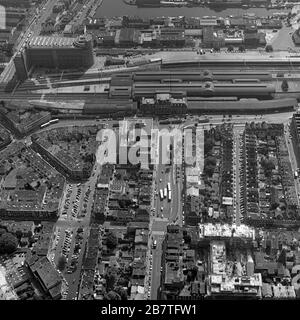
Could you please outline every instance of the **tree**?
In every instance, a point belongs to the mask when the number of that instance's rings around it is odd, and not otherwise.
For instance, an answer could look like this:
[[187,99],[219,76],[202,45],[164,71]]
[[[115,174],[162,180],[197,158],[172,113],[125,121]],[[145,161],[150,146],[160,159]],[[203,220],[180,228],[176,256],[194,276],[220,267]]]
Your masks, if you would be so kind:
[[206,76],[207,76],[211,74],[211,72],[210,71],[206,69],[206,71],[205,69],[203,73],[205,77]]
[[265,51],[268,52],[273,52],[273,48],[272,45],[268,45],[265,47]]
[[244,45],[240,45],[239,48],[240,53],[241,52],[245,52],[245,46]]
[[126,287],[128,286],[128,280],[124,277],[121,276],[118,280],[117,284],[119,285],[117,286]]
[[121,173],[117,172],[115,175],[115,177],[117,180],[121,180],[122,176]]
[[270,210],[274,210],[280,205],[277,203],[272,203],[270,207]]
[[234,51],[234,47],[231,45],[230,45],[227,50],[229,51],[227,52],[233,52]]
[[210,153],[214,145],[214,141],[213,138],[210,137],[205,140],[204,149],[204,153],[206,154]]
[[18,239],[12,234],[7,232],[5,233],[3,233],[0,237],[0,254],[10,254],[14,252],[17,248],[18,243]]
[[197,276],[198,268],[195,266],[193,266],[188,272],[187,277],[187,281],[189,282],[194,281]]
[[121,300],[121,298],[119,294],[112,290],[110,291],[104,296],[104,300]]
[[210,165],[215,166],[216,164],[216,158],[212,156],[210,156],[205,159],[205,163],[206,165]]
[[110,269],[105,275],[106,284],[106,288],[107,290],[111,290],[113,289],[117,279],[117,274],[115,268],[110,268]]
[[277,262],[282,264],[282,265],[286,266],[286,253],[285,249],[283,249],[280,254],[278,258],[278,261]]
[[67,261],[64,255],[61,255],[58,260],[57,268],[62,272],[63,272],[66,266],[67,262]]
[[287,92],[289,88],[289,87],[288,83],[286,79],[285,78],[282,82],[281,86],[282,90],[282,91]]
[[116,248],[117,244],[118,244],[118,240],[116,236],[113,232],[109,231],[107,235],[106,244],[109,249],[112,249]]
[[270,177],[272,173],[272,169],[273,170],[275,169],[275,165],[272,160],[267,159],[263,159],[261,162],[261,165],[265,172],[265,175],[268,177]]
[[127,199],[120,199],[119,201],[118,199],[119,206],[122,208],[128,208],[131,204],[131,200]]
[[204,174],[209,177],[212,177],[214,172],[214,166],[209,165],[205,165],[204,168]]
[[114,288],[114,291],[120,296],[121,300],[127,300],[128,296],[126,290],[121,287],[122,286],[118,286]]
[[191,242],[191,236],[188,234],[183,237],[185,242],[186,243],[190,244]]
[[22,238],[23,234],[21,230],[17,230],[15,233],[15,236],[20,240]]

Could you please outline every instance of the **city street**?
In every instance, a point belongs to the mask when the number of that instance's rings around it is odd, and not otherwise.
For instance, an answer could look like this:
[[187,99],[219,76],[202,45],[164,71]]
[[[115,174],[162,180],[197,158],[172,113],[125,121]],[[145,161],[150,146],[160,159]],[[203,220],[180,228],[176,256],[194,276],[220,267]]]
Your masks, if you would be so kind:
[[[162,243],[166,229],[168,224],[175,223],[182,225],[182,203],[181,199],[182,185],[182,180],[179,174],[183,174],[179,167],[172,162],[172,164],[162,164],[162,160],[166,157],[168,151],[163,144],[163,140],[160,136],[158,150],[159,162],[156,167],[155,180],[155,191],[156,189],[154,200],[155,213],[152,219],[151,230],[152,238],[150,242],[152,257],[150,260],[151,265],[150,269],[148,269],[151,276],[150,280],[151,286],[151,300],[157,299],[160,285],[160,277],[156,276],[161,273],[162,251]],[[168,194],[162,200],[160,196],[160,190],[164,190],[167,186],[170,182],[171,190],[171,201],[168,200]],[[169,139],[171,143],[174,151],[174,143],[173,139]],[[157,125],[158,129],[166,128],[166,126],[161,126]],[[156,248],[151,248],[155,240],[156,242]],[[170,129],[174,129],[173,125]]]
[[[286,144],[288,149],[289,157],[293,173],[297,171],[298,171],[298,167],[295,154],[294,151],[292,137],[291,139],[289,125],[287,124],[285,124],[285,133],[284,135],[286,140]],[[297,195],[298,205],[300,205],[300,186],[299,177],[298,179],[294,179],[296,193]]]
[[150,299],[153,300],[157,300],[160,286],[160,282],[161,278],[160,276],[162,272],[161,271],[161,267],[162,267],[161,263],[162,255],[162,242],[164,237],[164,233],[154,232],[152,232],[153,237],[153,241],[155,241],[156,239],[157,244],[155,250],[153,247],[152,252],[152,261],[151,284],[151,294]]

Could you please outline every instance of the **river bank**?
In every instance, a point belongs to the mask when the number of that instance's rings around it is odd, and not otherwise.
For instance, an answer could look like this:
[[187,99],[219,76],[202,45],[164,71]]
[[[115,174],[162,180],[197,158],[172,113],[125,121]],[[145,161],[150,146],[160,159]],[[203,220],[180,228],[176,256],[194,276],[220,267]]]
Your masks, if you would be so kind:
[[150,8],[139,8],[134,5],[129,5],[124,2],[124,0],[103,0],[102,4],[96,11],[95,17],[114,17],[127,15],[128,16],[150,17],[167,16],[175,17],[176,16],[195,17],[212,16],[223,17],[227,17],[231,15],[236,16],[241,16],[247,13],[253,13],[259,17],[266,17],[278,12],[289,12],[291,9],[278,9],[256,8],[216,8],[214,9],[206,7],[172,7]]

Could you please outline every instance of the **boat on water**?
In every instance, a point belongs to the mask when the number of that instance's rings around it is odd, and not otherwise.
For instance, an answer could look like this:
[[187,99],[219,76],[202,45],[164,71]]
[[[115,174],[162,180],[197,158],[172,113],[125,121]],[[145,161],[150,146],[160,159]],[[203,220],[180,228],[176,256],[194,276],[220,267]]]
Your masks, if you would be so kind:
[[124,3],[128,5],[136,5],[136,0],[123,0]]
[[175,0],[171,1],[164,0],[160,1],[161,6],[168,7],[180,7],[187,6],[188,2],[186,1]]

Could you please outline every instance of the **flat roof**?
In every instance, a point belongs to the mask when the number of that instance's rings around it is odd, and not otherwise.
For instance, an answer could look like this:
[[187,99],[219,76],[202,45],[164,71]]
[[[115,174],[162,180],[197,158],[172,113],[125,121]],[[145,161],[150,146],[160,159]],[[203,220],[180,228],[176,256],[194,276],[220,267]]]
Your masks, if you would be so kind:
[[293,106],[297,106],[297,100],[293,98],[289,98],[285,99],[270,100],[262,101],[228,101],[225,105],[224,101],[188,101],[188,109],[204,109],[211,110],[215,109],[226,110],[231,110],[235,109],[236,110],[251,109],[255,110],[256,109],[265,109],[288,108]]
[[77,38],[60,37],[40,36],[35,36],[37,37],[33,37],[29,43],[28,47],[31,48],[52,48],[63,47],[67,47],[74,48],[73,44],[76,39]]

